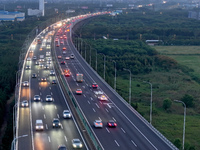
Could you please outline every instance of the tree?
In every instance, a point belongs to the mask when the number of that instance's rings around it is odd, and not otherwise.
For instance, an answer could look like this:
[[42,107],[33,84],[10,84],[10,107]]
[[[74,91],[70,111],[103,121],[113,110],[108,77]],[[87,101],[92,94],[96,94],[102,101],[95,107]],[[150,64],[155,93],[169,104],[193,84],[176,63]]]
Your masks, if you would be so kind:
[[193,96],[189,95],[190,94],[186,94],[181,98],[181,102],[182,101],[185,103],[186,107],[193,107],[194,105],[194,101],[193,103],[194,99]]
[[175,139],[173,143],[179,150],[181,147],[181,143],[180,139]]
[[172,104],[172,103],[171,99],[168,98],[164,100],[163,103],[163,108],[166,110],[170,108]]

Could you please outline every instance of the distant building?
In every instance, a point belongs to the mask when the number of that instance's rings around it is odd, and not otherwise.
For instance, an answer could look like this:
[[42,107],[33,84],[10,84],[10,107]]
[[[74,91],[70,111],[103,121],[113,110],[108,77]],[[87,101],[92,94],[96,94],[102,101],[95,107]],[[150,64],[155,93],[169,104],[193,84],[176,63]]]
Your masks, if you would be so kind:
[[15,11],[17,12],[13,12],[3,11],[4,10],[0,11],[0,21],[16,21],[14,20],[18,21],[22,21],[25,20],[25,13],[19,12]]
[[30,9],[29,7],[28,11],[28,15],[31,16],[44,16],[44,0],[39,0],[39,9]]
[[153,46],[158,45],[163,43],[163,41],[161,40],[146,40],[146,43],[151,46]]
[[200,20],[200,12],[193,11],[189,11],[188,15],[188,19],[189,18]]

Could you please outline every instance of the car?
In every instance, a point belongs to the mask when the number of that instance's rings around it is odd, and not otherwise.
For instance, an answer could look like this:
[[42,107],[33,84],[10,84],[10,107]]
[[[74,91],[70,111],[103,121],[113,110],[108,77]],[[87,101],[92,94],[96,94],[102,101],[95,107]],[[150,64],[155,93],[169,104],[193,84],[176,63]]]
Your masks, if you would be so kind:
[[54,70],[50,70],[50,76],[55,76],[55,74]]
[[51,102],[53,101],[53,99],[51,95],[46,95],[46,101]]
[[71,54],[70,57],[72,59],[76,58],[75,57],[74,54]]
[[49,65],[47,63],[44,67],[44,69],[49,69]]
[[59,64],[65,65],[65,61],[61,61],[61,63]]
[[59,47],[61,45],[57,44],[56,47]]
[[36,60],[37,58],[37,56],[33,56],[33,60]]
[[54,118],[52,122],[53,122],[53,128],[56,127],[61,127],[61,124],[58,118]]
[[100,91],[95,91],[93,92],[97,95],[102,95],[103,93],[103,92],[99,90]]
[[72,116],[70,111],[68,110],[64,110],[63,113],[63,118],[71,118],[71,116]]
[[43,121],[38,119],[37,121],[36,119],[36,126],[35,124],[36,131],[39,130],[44,130],[44,128]]
[[59,55],[58,58],[59,59],[61,59],[63,57]]
[[40,101],[41,99],[39,95],[34,95],[34,101]]
[[39,67],[42,68],[45,66],[40,62],[39,63]]
[[73,138],[72,143],[73,148],[82,148],[83,146],[82,142],[78,139],[74,139]]
[[69,60],[71,58],[69,57],[65,57],[65,60]]
[[47,57],[51,55],[51,52],[47,51],[49,52],[46,52],[46,55]]
[[41,82],[46,82],[47,81],[46,77],[42,77],[41,80]]
[[76,92],[77,96],[78,94],[81,95],[82,93],[82,89],[77,89]]
[[67,150],[66,146],[64,145],[60,145],[58,148],[58,150]]
[[23,100],[21,104],[22,107],[28,107],[29,105],[28,106],[28,101],[27,100]]
[[47,45],[46,48],[49,49],[52,47],[49,45]]
[[66,47],[63,47],[63,51],[67,50],[66,49]]
[[103,124],[101,120],[95,120],[94,123],[94,127],[99,128],[103,128]]
[[52,84],[56,84],[56,80],[52,80]]
[[26,68],[26,70],[30,70],[31,68],[31,66],[27,65]]
[[39,65],[39,61],[37,61],[36,60],[35,65]]
[[23,84],[24,87],[28,87],[29,86],[29,82],[28,81],[24,81]]
[[27,61],[31,61],[31,57],[27,57]]
[[47,64],[51,64],[51,60],[47,60]]
[[66,78],[67,77],[70,77],[71,73],[70,75],[70,72],[68,72],[64,74]]
[[102,95],[97,98],[100,100],[108,100],[108,98],[104,95]]
[[43,50],[42,46],[39,50]]
[[51,57],[47,57],[47,60],[50,61],[52,60]]
[[61,52],[63,53],[64,56],[66,53],[66,51]]
[[108,127],[117,127],[117,123],[113,120],[109,120],[107,123]]
[[31,50],[28,52],[33,53],[33,49],[29,49]]
[[35,74],[34,72],[32,75],[32,78],[36,78],[37,76],[36,72]]
[[63,39],[62,35],[61,37],[60,35],[60,39]]
[[93,83],[92,86],[92,88],[98,88],[98,84],[97,83]]

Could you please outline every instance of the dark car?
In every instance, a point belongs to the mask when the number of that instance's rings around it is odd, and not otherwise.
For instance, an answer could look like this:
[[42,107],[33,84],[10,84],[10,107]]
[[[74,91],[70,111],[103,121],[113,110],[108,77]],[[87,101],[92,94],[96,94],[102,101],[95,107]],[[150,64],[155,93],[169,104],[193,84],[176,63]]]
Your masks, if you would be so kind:
[[54,118],[53,121],[53,128],[56,127],[60,128],[61,126],[61,124],[58,118]]
[[60,145],[58,148],[58,150],[67,150],[66,146],[64,145]]
[[116,127],[117,125],[117,123],[113,120],[109,120],[107,123],[108,127]]
[[93,83],[92,86],[92,88],[98,88],[98,84],[97,83]]
[[65,65],[65,61],[61,61],[61,64],[64,65]]
[[32,78],[36,78],[37,76],[36,72],[35,74],[34,72],[32,75]]
[[52,80],[52,84],[56,84],[56,80]]
[[46,82],[47,81],[46,77],[42,77],[41,80],[41,82]]

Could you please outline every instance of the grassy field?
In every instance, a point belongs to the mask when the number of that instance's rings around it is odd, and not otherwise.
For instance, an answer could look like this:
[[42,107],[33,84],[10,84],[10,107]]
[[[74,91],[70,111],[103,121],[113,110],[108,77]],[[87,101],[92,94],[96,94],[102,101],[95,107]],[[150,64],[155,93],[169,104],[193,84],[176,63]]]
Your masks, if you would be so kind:
[[[154,71],[149,74],[141,75],[134,75],[132,78],[132,101],[133,105],[137,105],[137,111],[142,115],[149,121],[150,99],[150,85],[142,81],[150,81],[153,85],[153,103],[152,124],[165,136],[173,143],[176,139],[180,139],[182,146],[183,122],[183,107],[181,104],[173,102],[171,107],[169,110],[165,111],[162,106],[163,104],[163,100],[167,98],[171,99],[172,101],[176,99],[180,100],[184,94],[188,94],[193,96],[195,100],[195,108],[187,108],[186,126],[185,141],[185,149],[189,149],[190,146],[194,146],[196,150],[200,149],[200,133],[199,135],[200,127],[200,84],[192,79],[191,74],[200,77],[200,58],[199,60],[200,52],[200,47],[194,46],[159,46],[155,46],[156,50],[162,54],[173,58],[181,65],[187,66],[193,70],[190,74],[186,74],[178,70],[171,70],[167,72],[158,72]],[[129,81],[128,74],[126,75],[122,72],[118,71],[117,84],[117,92],[128,101],[128,95]]]

